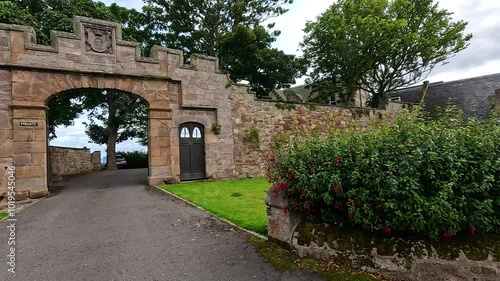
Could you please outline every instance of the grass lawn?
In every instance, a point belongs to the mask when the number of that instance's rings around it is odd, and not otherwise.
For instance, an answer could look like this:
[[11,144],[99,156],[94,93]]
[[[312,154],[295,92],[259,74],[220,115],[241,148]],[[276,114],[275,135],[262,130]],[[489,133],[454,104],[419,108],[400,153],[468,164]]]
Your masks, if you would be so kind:
[[0,212],[0,220],[1,220],[9,215],[9,213],[7,212]]
[[267,234],[267,220],[265,200],[266,194],[265,192],[270,186],[266,179],[247,179],[243,180],[234,180],[222,181],[185,183],[169,185],[161,185],[160,187],[181,197],[193,203],[218,216],[226,219],[246,229],[262,234]]

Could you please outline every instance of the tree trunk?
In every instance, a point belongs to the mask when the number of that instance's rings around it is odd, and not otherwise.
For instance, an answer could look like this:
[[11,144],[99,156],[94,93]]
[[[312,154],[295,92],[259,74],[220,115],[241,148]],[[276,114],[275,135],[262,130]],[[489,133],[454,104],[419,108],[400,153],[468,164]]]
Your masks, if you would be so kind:
[[107,92],[108,116],[108,124],[107,153],[107,170],[117,170],[116,161],[116,142],[117,138],[118,130],[116,119],[116,114],[115,93],[110,91]]

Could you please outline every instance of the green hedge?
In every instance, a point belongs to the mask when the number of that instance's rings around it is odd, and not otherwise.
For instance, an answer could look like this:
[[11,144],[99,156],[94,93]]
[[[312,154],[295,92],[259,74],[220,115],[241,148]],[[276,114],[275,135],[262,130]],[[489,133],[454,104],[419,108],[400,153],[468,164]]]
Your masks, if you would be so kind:
[[277,187],[275,193],[290,199],[289,209],[306,214],[309,220],[324,222],[342,227],[358,227],[373,231],[413,233],[433,239],[449,238],[461,232],[472,236],[477,232],[497,234],[500,230],[500,128],[496,122],[483,123],[473,119],[466,122],[452,114],[453,109],[449,109],[440,117],[434,120],[425,119],[418,110],[403,112],[393,123],[374,126],[364,132],[357,128],[333,132],[326,138],[294,135],[294,139],[276,143],[273,155],[268,157],[269,167],[269,181]]
[[121,155],[126,159],[127,163],[127,168],[129,169],[144,168],[148,168],[148,153],[144,151],[130,151],[128,152],[119,152],[115,153]]

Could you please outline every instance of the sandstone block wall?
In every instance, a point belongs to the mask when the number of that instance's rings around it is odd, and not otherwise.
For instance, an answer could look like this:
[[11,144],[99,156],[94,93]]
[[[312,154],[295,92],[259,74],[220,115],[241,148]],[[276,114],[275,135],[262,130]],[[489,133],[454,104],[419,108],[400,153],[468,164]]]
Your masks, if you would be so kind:
[[64,176],[84,174],[92,172],[94,169],[94,165],[92,161],[92,156],[89,149],[85,148],[76,148],[62,147],[50,146],[49,149],[50,169],[51,175],[56,176]]

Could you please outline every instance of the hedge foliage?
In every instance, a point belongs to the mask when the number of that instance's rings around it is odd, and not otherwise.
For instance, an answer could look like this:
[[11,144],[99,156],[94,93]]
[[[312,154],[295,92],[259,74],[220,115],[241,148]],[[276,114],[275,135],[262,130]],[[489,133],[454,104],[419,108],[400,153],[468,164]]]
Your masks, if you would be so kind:
[[144,151],[131,151],[127,152],[118,152],[116,153],[121,155],[126,159],[127,163],[127,168],[129,169],[144,168],[148,168],[148,153]]
[[292,140],[278,141],[268,161],[269,181],[276,187],[275,192],[290,200],[289,210],[304,213],[309,220],[320,221],[341,227],[358,227],[373,231],[412,233],[433,239],[450,238],[460,232],[467,232],[473,236],[476,232],[500,233],[500,127],[496,121],[481,122],[472,118],[466,122],[457,115],[454,108],[448,108],[442,115],[435,119],[426,118],[419,110],[405,111],[391,123],[375,125],[365,130],[355,128],[332,132],[325,138],[314,136],[300,136],[300,132],[295,132]]

